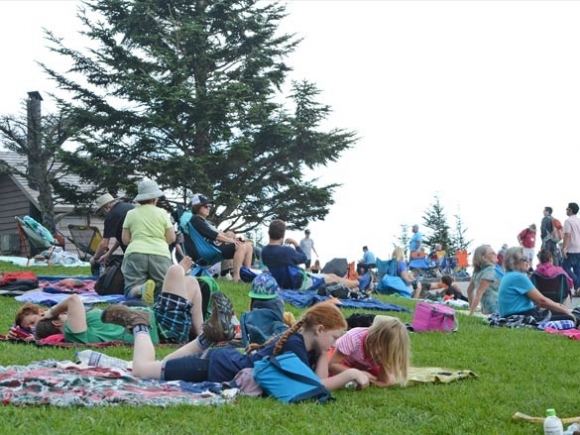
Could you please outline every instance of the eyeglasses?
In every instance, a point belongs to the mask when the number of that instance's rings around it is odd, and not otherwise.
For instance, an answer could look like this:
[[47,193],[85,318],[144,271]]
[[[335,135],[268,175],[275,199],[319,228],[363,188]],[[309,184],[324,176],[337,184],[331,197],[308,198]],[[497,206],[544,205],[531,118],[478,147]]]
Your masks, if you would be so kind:
[[520,259],[519,257],[519,261],[525,262],[529,262],[530,261],[529,258],[525,257],[521,257]]
[[570,211],[571,209],[570,208],[566,208],[566,211]]

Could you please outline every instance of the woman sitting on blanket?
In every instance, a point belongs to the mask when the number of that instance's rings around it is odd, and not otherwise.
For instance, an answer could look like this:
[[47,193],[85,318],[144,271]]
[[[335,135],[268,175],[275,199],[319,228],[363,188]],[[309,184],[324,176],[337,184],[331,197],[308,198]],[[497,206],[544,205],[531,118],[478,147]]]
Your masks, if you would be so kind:
[[481,310],[483,314],[490,314],[498,312],[498,291],[502,277],[499,274],[496,268],[497,260],[497,255],[490,245],[481,245],[475,249],[472,260],[473,270],[473,275],[467,289],[467,293],[470,306],[470,315],[473,315],[481,302]]
[[372,384],[382,387],[386,387],[397,384],[403,386],[407,384],[410,355],[410,341],[406,326],[397,318],[388,316],[376,315],[371,327],[354,327],[336,341],[336,345],[329,362],[329,371],[336,376],[352,367],[361,370]]
[[132,331],[135,339],[132,371],[135,376],[143,378],[169,380],[225,382],[231,381],[243,368],[252,368],[255,362],[267,356],[293,352],[305,363],[311,367],[328,390],[335,390],[352,381],[356,382],[361,389],[369,385],[369,378],[358,369],[348,369],[333,377],[329,377],[328,370],[327,351],[343,333],[347,325],[342,313],[335,305],[328,303],[319,303],[310,308],[298,322],[281,335],[270,340],[262,345],[252,346],[253,353],[243,354],[233,347],[225,347],[207,350],[213,341],[228,340],[234,336],[234,329],[231,320],[233,309],[231,302],[222,292],[215,292],[220,295],[219,302],[212,305],[212,314],[209,321],[204,327],[204,333],[194,341],[180,348],[160,361],[155,361],[155,350],[149,332],[150,325],[148,316],[138,315],[121,305],[114,305],[106,309],[103,314],[103,321],[122,326]]
[[422,285],[411,272],[407,269],[407,265],[403,249],[400,247],[396,247],[392,254],[392,258],[397,260],[397,274],[404,282],[413,298],[420,298],[422,295]]
[[[178,265],[171,265],[164,278],[162,291],[153,307],[132,307],[128,309],[140,316],[154,317],[151,330],[151,340],[156,344],[160,342],[185,344],[189,339],[189,334],[191,327],[196,334],[201,334],[203,320],[200,288],[196,278],[184,274],[191,268],[192,262],[191,257],[185,257]],[[133,335],[117,325],[104,323],[101,318],[103,311],[98,309],[93,309],[86,311],[81,298],[76,294],[70,296],[43,313],[43,318],[37,322],[35,334],[37,339],[42,339],[57,334],[63,334],[65,342],[85,343],[83,344],[113,341],[122,341],[128,343],[133,343]]]
[[[506,271],[499,288],[499,313],[501,317],[507,317],[513,315],[518,315],[531,316],[540,321],[544,320],[549,314],[551,320],[577,320],[571,311],[563,305],[557,303],[543,296],[538,289],[536,289],[527,274],[529,267],[529,258],[525,255],[522,247],[511,247],[506,252],[503,265]],[[541,311],[540,307],[549,311]]]

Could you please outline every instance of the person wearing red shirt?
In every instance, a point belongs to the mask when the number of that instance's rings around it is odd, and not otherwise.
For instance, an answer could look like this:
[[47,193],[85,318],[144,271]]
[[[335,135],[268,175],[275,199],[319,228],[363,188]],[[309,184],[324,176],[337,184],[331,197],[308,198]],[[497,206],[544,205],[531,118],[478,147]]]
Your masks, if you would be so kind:
[[529,227],[523,230],[518,234],[517,239],[519,244],[524,250],[524,255],[529,259],[529,263],[530,269],[533,269],[533,262],[535,255],[536,233],[537,228],[535,224],[531,224]]

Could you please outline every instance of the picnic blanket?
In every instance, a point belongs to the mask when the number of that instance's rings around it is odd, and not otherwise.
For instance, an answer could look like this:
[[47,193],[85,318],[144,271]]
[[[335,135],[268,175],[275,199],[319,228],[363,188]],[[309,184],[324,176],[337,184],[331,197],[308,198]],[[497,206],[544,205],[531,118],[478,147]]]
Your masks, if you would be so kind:
[[234,394],[223,389],[220,384],[208,382],[194,384],[185,382],[165,382],[135,378],[128,371],[91,367],[82,368],[71,362],[59,362],[51,360],[37,362],[27,366],[14,366],[0,367],[0,399],[4,405],[51,405],[60,407],[81,406],[91,407],[124,405],[137,406],[145,405],[166,407],[172,405],[219,405],[232,402]]
[[[282,290],[279,293],[280,297],[286,302],[300,308],[305,308],[313,305],[318,302],[326,300],[333,299],[331,296],[320,296],[314,291]],[[372,298],[359,300],[351,299],[339,299],[340,303],[338,306],[342,308],[357,308],[373,310],[387,311],[410,312],[408,309],[391,303],[388,303]]]
[[54,293],[81,294],[90,292],[96,295],[95,288],[96,280],[92,277],[85,277],[82,276],[78,277],[39,277],[38,287],[47,293]]
[[[15,297],[16,300],[20,302],[30,302],[50,306],[56,305],[56,304],[70,296],[70,293],[50,293],[43,291],[30,291]],[[87,305],[97,303],[119,303],[128,299],[122,295],[100,295],[95,292],[87,292],[79,294],[79,296],[83,303]]]

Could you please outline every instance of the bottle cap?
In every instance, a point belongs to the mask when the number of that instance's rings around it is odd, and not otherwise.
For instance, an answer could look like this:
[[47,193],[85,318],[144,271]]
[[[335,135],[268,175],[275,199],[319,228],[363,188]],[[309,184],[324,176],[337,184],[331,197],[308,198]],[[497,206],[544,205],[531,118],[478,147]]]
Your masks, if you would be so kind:
[[556,415],[555,410],[556,409],[548,409],[546,410],[546,414],[549,418],[549,416],[554,416]]

